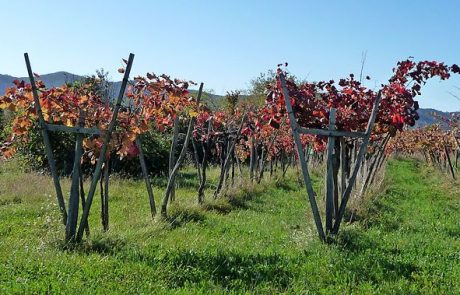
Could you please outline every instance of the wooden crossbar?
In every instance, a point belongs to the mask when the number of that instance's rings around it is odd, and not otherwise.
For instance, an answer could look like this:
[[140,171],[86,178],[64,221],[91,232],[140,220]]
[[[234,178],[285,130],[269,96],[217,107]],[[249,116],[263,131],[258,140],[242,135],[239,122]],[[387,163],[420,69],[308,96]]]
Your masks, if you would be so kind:
[[309,129],[301,127],[300,126],[297,130],[297,131],[302,134],[307,134],[320,135],[330,137],[345,137],[360,138],[364,138],[366,135],[366,133],[362,132],[342,131],[338,130],[334,130],[314,129]]
[[85,127],[75,126],[70,126],[51,124],[45,124],[47,131],[58,132],[76,133],[85,134],[99,135],[102,133],[101,132],[98,128],[94,127],[89,128]]

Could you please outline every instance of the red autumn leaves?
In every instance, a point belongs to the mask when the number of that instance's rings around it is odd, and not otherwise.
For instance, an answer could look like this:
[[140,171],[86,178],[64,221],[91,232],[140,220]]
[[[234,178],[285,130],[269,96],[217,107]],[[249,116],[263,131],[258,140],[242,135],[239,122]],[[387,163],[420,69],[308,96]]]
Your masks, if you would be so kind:
[[[365,87],[351,75],[344,79],[340,79],[338,85],[333,81],[325,81],[297,84],[290,79],[287,80],[287,86],[298,123],[302,126],[308,128],[326,128],[328,123],[329,108],[337,108],[337,128],[341,130],[354,131],[364,131],[374,102],[378,92]],[[427,80],[434,77],[438,77],[442,80],[448,79],[452,73],[458,74],[460,69],[457,65],[450,66],[434,61],[422,61],[417,63],[409,59],[398,63],[388,84],[381,86],[382,98],[376,124],[376,130],[382,133],[402,129],[404,125],[413,126],[419,117],[417,111],[419,107],[418,102],[414,100]],[[278,81],[275,85],[271,85],[267,99],[267,104],[272,109],[273,119],[279,121],[280,116],[285,116],[284,97]],[[277,73],[286,73],[280,67]]]
[[[109,151],[117,153],[121,157],[132,157],[138,154],[139,150],[135,143],[136,138],[147,131],[152,127],[162,130],[171,126],[175,116],[187,116],[195,107],[194,99],[190,95],[188,88],[191,82],[170,79],[167,75],[158,76],[148,73],[146,77],[136,77],[133,84],[128,87],[125,99],[118,115],[116,128],[111,141]],[[97,91],[99,80],[89,78],[86,82],[47,89],[41,81],[36,82],[45,121],[51,124],[71,126],[77,126],[80,119],[80,114],[84,114],[84,127],[97,127],[103,132],[107,129],[112,116],[112,107],[107,98]],[[0,97],[0,109],[8,109],[14,112],[12,123],[11,133],[0,149],[2,157],[12,157],[16,150],[16,145],[29,140],[29,133],[33,128],[37,118],[35,112],[31,85],[22,81],[14,81],[15,87],[7,89],[5,95]],[[102,144],[102,138],[98,136],[91,136],[84,139],[84,158],[95,162]]]
[[[240,104],[231,110],[221,110],[213,111],[204,105],[197,106],[188,89],[193,82],[173,79],[166,75],[158,76],[149,72],[145,76],[136,77],[128,88],[123,106],[120,111],[110,150],[116,152],[120,157],[135,156],[139,151],[135,144],[136,137],[147,132],[151,128],[155,128],[161,132],[170,128],[177,116],[184,118],[196,117],[196,124],[193,134],[196,140],[205,142],[210,138],[216,143],[222,142],[225,136],[233,136],[245,113],[247,117],[242,129],[237,146],[238,155],[242,158],[247,157],[253,139],[267,148],[268,157],[284,152],[293,152],[293,142],[284,103],[283,93],[278,80],[267,88],[268,94],[264,105],[257,107],[246,104]],[[327,128],[330,107],[337,108],[337,126],[338,130],[357,131],[365,130],[378,90],[373,90],[365,87],[351,75],[337,82],[332,80],[316,82],[297,83],[288,78],[286,82],[295,114],[300,126],[308,128]],[[405,125],[413,126],[419,117],[417,111],[419,107],[415,97],[421,93],[421,89],[428,79],[438,77],[443,80],[449,78],[451,74],[460,74],[460,68],[456,65],[448,66],[443,63],[432,61],[415,62],[409,59],[397,64],[387,84],[381,86],[382,98],[374,131],[375,135],[402,130]],[[46,122],[71,126],[77,126],[81,110],[85,115],[85,127],[96,126],[104,132],[112,116],[112,106],[96,90],[98,80],[90,81],[77,86],[64,86],[47,89],[41,81],[36,81]],[[15,149],[15,142],[27,141],[29,131],[33,128],[36,118],[33,102],[31,86],[23,81],[14,81],[15,87],[9,88],[4,95],[0,97],[0,109],[8,109],[14,113],[11,134],[2,147],[1,154],[6,157],[13,156]],[[95,160],[101,144],[101,138],[93,136],[85,140],[86,157]],[[302,143],[311,144],[319,151],[324,149],[325,140],[323,137],[302,135]],[[280,67],[277,73],[285,73]],[[218,153],[218,143],[214,150]]]

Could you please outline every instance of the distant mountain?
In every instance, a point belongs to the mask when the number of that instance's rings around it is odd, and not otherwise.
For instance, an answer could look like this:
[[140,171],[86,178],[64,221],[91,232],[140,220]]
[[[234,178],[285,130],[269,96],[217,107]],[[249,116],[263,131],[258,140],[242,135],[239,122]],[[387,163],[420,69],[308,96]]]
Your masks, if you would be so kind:
[[[40,78],[45,84],[46,86],[51,87],[59,86],[64,84],[67,82],[71,83],[76,81],[83,80],[85,77],[77,75],[70,73],[66,72],[62,72],[58,72],[49,74],[41,75]],[[13,85],[13,81],[17,79],[20,80],[24,80],[29,83],[29,77],[16,77],[5,75],[0,74],[0,93],[4,93],[7,87],[11,87],[15,85]]]
[[[77,81],[83,80],[85,77],[62,71],[49,74],[41,75],[40,79],[44,82],[46,86],[51,87],[60,86],[66,83],[71,83]],[[419,109],[418,111],[420,118],[417,122],[415,127],[421,127],[433,124],[440,123],[438,119],[433,114],[437,114],[444,117],[448,117],[453,113],[459,114],[460,112],[444,112],[433,109]],[[220,108],[225,102],[225,96],[208,93],[203,93],[203,101],[207,103],[211,108],[216,109]],[[7,87],[12,87],[15,79],[29,81],[29,79],[24,77],[15,77],[8,75],[4,75],[0,74],[0,93],[3,94]],[[117,95],[121,86],[121,82],[113,82],[111,92],[113,96]],[[196,94],[197,90],[192,90],[191,93]],[[243,101],[247,96],[242,96]]]
[[[72,83],[76,81],[80,81],[85,79],[85,77],[62,71],[54,73],[41,75],[40,74],[40,78],[44,83],[47,87],[55,87],[60,86],[66,83]],[[13,81],[17,79],[22,80],[29,82],[29,77],[15,77],[8,75],[4,75],[0,74],[0,94],[3,94],[8,87],[14,87]],[[203,93],[203,101],[206,101],[210,106],[214,108],[218,108],[223,102],[225,96],[218,95],[209,93]],[[111,83],[110,95],[114,97],[118,95],[121,85],[121,81]],[[195,90],[191,90],[192,95],[198,92]]]
[[419,108],[418,113],[420,117],[416,122],[416,126],[414,127],[421,127],[438,123],[440,121],[434,116],[435,112],[437,115],[438,113],[444,116],[444,115],[448,115],[448,113],[446,113],[429,108],[430,109],[420,109]]
[[454,114],[459,116],[460,112],[446,112],[440,111],[433,109],[429,108],[425,109],[420,108],[418,112],[420,119],[416,121],[416,125],[413,127],[417,128],[439,123],[442,126],[446,127],[446,124],[438,119],[439,117],[448,118],[452,116]]

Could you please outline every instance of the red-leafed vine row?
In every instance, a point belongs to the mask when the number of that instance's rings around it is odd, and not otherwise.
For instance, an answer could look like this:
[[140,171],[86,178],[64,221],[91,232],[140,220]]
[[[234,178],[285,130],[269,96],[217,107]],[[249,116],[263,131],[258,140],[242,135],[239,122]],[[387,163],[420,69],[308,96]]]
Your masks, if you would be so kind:
[[[206,171],[210,164],[217,164],[220,168],[220,177],[214,193],[215,198],[219,197],[224,188],[234,183],[235,174],[245,175],[245,164],[249,164],[249,175],[251,180],[259,182],[264,178],[264,172],[281,169],[284,173],[289,165],[294,165],[297,157],[287,114],[283,91],[278,76],[267,87],[266,103],[256,106],[239,101],[239,92],[230,92],[226,97],[229,107],[217,110],[197,101],[188,88],[193,82],[169,78],[169,76],[148,73],[144,76],[135,77],[126,92],[109,148],[109,153],[115,153],[121,157],[134,157],[140,152],[136,139],[153,128],[162,133],[169,134],[173,129],[172,150],[175,154],[179,125],[187,125],[193,149],[191,156],[197,168],[200,183],[197,200],[200,204],[205,201]],[[419,117],[417,97],[427,80],[436,77],[445,80],[452,74],[460,74],[460,67],[432,61],[415,62],[410,59],[397,63],[389,80],[377,90],[367,88],[352,75],[340,80],[298,83],[288,77],[286,85],[298,124],[305,128],[328,129],[330,108],[337,109],[336,130],[364,132],[379,91],[382,97],[366,158],[367,164],[361,175],[362,185],[359,194],[363,195],[388,153],[403,150],[410,153],[419,150],[431,159],[443,156],[433,152],[432,148],[453,150],[455,141],[437,138],[440,130],[436,128],[406,131],[404,126],[414,126]],[[47,88],[41,80],[36,82],[44,118],[47,123],[69,126],[97,127],[103,133],[108,127],[113,111],[112,101],[97,91],[99,80],[93,79],[83,83]],[[0,97],[0,109],[12,114],[8,135],[1,146],[1,157],[8,158],[15,154],[18,145],[29,140],[29,136],[37,122],[31,85],[23,81],[15,81],[13,87],[7,89],[5,94]],[[336,141],[335,152],[337,171],[337,190],[342,189],[350,175],[359,140],[347,138]],[[307,157],[321,158],[327,142],[327,137],[316,135],[300,135]],[[98,134],[86,138],[84,142],[84,158],[93,164],[98,157],[103,137]],[[170,172],[177,170],[180,165],[171,157],[169,186],[174,187],[175,174]],[[168,191],[163,198],[162,214],[166,216],[166,209],[172,193]],[[289,75],[283,66],[279,65],[276,75]]]

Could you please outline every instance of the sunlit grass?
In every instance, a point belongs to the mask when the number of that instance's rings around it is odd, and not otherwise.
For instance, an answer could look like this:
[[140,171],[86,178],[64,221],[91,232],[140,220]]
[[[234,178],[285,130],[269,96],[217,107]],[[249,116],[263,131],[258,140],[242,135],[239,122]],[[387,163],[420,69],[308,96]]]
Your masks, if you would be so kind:
[[[417,161],[409,160],[392,160],[389,165],[379,197],[371,198],[360,208],[359,221],[349,225],[345,224],[335,242],[328,245],[319,242],[313,225],[304,187],[298,184],[298,171],[291,169],[286,179],[278,178],[264,179],[260,186],[252,186],[246,176],[224,191],[225,198],[212,199],[213,187],[217,179],[218,169],[210,169],[210,186],[206,193],[206,203],[202,206],[198,206],[195,170],[190,167],[185,168],[178,180],[176,199],[170,206],[167,220],[151,218],[146,190],[142,181],[121,179],[114,175],[110,181],[110,231],[102,232],[100,222],[100,200],[97,192],[90,217],[91,235],[78,247],[69,247],[64,244],[64,229],[61,223],[51,180],[48,176],[21,172],[14,162],[0,163],[0,293],[120,293],[218,293],[222,292],[291,293],[323,293],[327,294],[350,293],[430,293],[459,294],[460,254],[460,202],[458,184],[452,182],[439,173]],[[164,180],[156,179],[154,192],[157,205],[162,197]],[[322,170],[313,172],[315,188],[319,191],[322,187]],[[70,180],[63,178],[63,190],[68,193]]]

